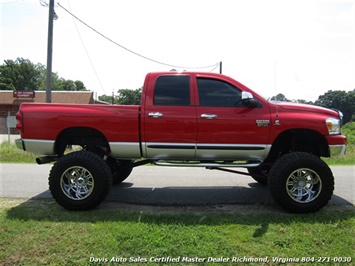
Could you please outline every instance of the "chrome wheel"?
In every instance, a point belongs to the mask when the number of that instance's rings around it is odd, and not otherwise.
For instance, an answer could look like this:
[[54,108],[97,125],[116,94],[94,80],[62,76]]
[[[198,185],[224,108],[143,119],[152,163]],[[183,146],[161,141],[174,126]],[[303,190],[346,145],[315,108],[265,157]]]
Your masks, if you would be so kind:
[[286,182],[286,188],[287,192],[291,199],[299,203],[307,203],[311,202],[317,198],[322,190],[322,181],[318,174],[314,171],[310,169],[306,168],[302,168],[296,170],[289,175]]
[[82,200],[90,196],[93,191],[94,187],[94,177],[86,168],[78,166],[73,166],[64,171],[61,177],[60,182],[61,189],[64,194],[69,198],[73,200]]

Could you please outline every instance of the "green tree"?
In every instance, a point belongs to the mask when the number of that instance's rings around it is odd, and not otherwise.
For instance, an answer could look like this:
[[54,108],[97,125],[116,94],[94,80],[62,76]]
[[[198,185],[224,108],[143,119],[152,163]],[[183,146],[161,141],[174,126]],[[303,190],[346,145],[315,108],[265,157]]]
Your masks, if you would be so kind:
[[113,104],[118,104],[118,101],[117,96],[107,95],[100,95],[102,96],[98,96],[98,99],[101,101]]
[[126,105],[139,105],[141,100],[142,88],[139,88],[134,90],[128,89],[122,89],[118,90],[118,95],[103,95],[98,97],[100,101],[102,101],[115,104]]
[[336,91],[330,90],[323,95],[319,96],[319,98],[315,101],[315,105],[316,105],[328,108],[336,109],[342,112],[344,116],[343,120],[345,124],[346,123],[349,122],[353,116],[355,112],[355,88],[353,91],[345,92],[347,91],[334,90]]
[[[64,86],[65,87],[63,83],[64,79],[59,77],[58,73],[51,72],[51,89],[54,91],[59,91],[64,90]],[[46,70],[45,66],[42,70],[42,74],[40,80],[40,85],[39,90],[46,90]]]
[[[61,90],[70,91],[87,91],[87,90],[83,82],[78,80],[75,81],[71,80],[67,80],[63,78],[59,77],[58,73],[52,73],[51,78],[52,82],[52,86],[51,86],[53,91],[63,91]],[[44,67],[41,77],[39,90],[46,90],[46,70]]]
[[78,80],[77,79],[74,83],[76,90],[77,91],[87,91],[87,90],[83,82]]
[[17,58],[15,61],[11,60],[5,60],[3,65],[0,66],[0,90],[38,90],[40,86],[41,72],[40,65],[33,64],[30,60],[21,58]]
[[275,96],[271,97],[272,102],[273,101],[277,101],[288,102],[291,100],[288,100],[284,94],[280,93]]
[[298,99],[293,102],[304,104],[315,104],[311,101],[309,101],[302,99]]
[[86,89],[83,82],[77,80],[77,81],[70,80],[66,80],[63,78],[59,78],[59,80],[58,78],[54,84],[53,89],[53,90],[57,90],[72,91],[86,91]]
[[348,120],[346,122],[344,117],[344,122],[345,123],[349,121],[355,121],[355,88],[353,91],[349,91],[346,96],[346,100],[347,104],[346,108],[344,108],[344,116],[346,115]]
[[73,80],[69,80],[61,79],[62,85],[62,90],[69,91],[75,91],[76,89],[75,85]]
[[118,90],[118,103],[124,105],[139,105],[141,100],[142,89],[140,88],[138,89],[133,90],[127,89],[122,89]]
[[[0,90],[46,90],[46,78],[47,72],[46,67],[42,64],[33,64],[30,60],[21,58],[17,58],[15,61],[11,60],[5,60],[3,65],[0,66]],[[67,80],[61,77],[56,73],[51,73],[52,85],[52,90],[85,91],[87,90],[83,82],[78,80],[75,81],[71,80]]]

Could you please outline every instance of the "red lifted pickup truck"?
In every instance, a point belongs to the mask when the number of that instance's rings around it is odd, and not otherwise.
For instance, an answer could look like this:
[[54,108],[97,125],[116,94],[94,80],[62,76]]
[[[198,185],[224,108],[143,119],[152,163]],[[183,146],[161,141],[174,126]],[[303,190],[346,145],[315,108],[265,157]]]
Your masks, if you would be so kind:
[[[21,139],[16,140],[17,147],[29,152],[47,155],[36,159],[39,164],[56,161],[49,175],[49,188],[55,200],[65,208],[72,210],[86,210],[94,208],[106,198],[112,184],[120,183],[128,177],[134,167],[149,163],[164,166],[203,167],[246,174],[229,168],[236,167],[247,168],[250,176],[260,183],[268,185],[272,196],[276,202],[288,211],[300,213],[314,212],[325,206],[333,194],[334,180],[331,170],[319,157],[344,156],[346,149],[346,137],[341,135],[342,117],[341,112],[313,106],[288,103],[271,103],[242,84],[227,76],[211,73],[189,72],[160,72],[147,74],[144,83],[140,106],[40,104],[23,103],[17,115],[17,128],[21,133]],[[80,151],[64,154],[68,145],[78,145],[82,147]]]

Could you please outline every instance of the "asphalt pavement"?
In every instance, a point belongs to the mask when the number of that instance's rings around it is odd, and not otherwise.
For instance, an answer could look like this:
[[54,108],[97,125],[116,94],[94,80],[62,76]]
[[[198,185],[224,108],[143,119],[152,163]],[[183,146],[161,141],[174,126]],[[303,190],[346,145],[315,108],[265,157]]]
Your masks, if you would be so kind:
[[[213,170],[209,170],[202,168],[170,167],[142,166],[134,169],[131,175],[121,184],[113,186],[106,201],[140,205],[181,206],[194,206],[228,204],[242,205],[259,204],[274,206],[276,205],[266,187],[255,182],[251,177]],[[52,165],[20,164],[0,164],[0,197],[13,198],[52,198],[48,188],[48,176]],[[332,198],[328,205],[355,205],[355,166],[333,166],[332,170],[335,178],[335,190]]]

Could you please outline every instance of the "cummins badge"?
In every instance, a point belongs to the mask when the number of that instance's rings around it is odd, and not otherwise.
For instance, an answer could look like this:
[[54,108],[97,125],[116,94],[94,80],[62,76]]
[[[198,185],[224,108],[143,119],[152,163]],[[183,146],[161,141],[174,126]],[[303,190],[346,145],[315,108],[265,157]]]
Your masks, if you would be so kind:
[[268,126],[270,121],[271,120],[256,120],[256,122],[257,126],[262,127]]

